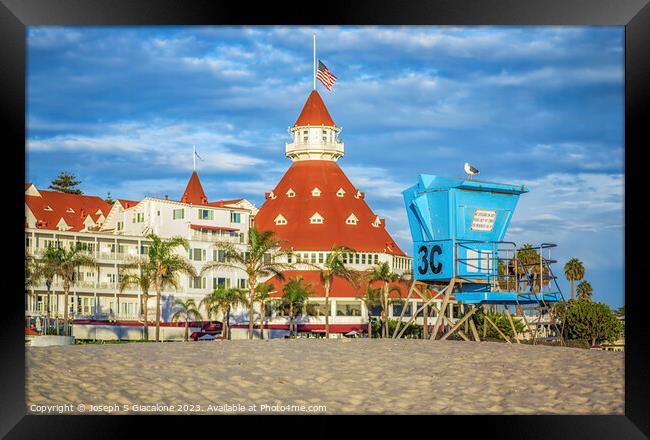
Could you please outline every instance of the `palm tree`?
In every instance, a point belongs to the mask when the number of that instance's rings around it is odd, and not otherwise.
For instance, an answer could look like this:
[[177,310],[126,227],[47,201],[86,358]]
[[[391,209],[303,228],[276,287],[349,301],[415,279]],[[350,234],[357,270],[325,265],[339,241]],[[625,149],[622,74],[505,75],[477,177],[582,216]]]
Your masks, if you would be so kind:
[[[527,279],[526,283],[530,288],[532,292],[541,292],[542,286],[550,284],[550,276],[548,268],[544,263],[542,266],[542,275],[540,278],[540,255],[536,249],[530,244],[526,243],[516,253],[516,259],[518,262],[518,266],[516,271],[519,279],[514,281],[517,282],[521,279]],[[511,260],[511,266],[515,264],[514,260]],[[512,273],[515,273],[515,267],[512,268]]]
[[389,295],[390,292],[395,291],[401,293],[401,289],[396,286],[390,287],[390,283],[402,280],[400,275],[391,271],[388,262],[382,262],[374,266],[365,276],[369,283],[376,281],[382,282],[381,295],[381,299],[382,337],[388,337],[388,317]]
[[584,280],[577,285],[577,295],[579,299],[587,300],[591,300],[593,292],[593,289],[591,285],[588,281]]
[[190,262],[183,257],[175,253],[175,248],[182,247],[186,250],[189,250],[189,244],[187,240],[180,237],[175,237],[164,240],[155,234],[151,233],[147,237],[151,242],[148,253],[149,263],[151,270],[153,284],[156,294],[156,327],[155,340],[159,342],[160,328],[161,300],[161,290],[167,286],[178,288],[178,283],[177,274],[184,273],[190,276],[196,276],[196,271]]
[[148,309],[149,291],[153,281],[153,274],[152,267],[145,259],[141,259],[133,264],[124,266],[123,269],[137,268],[139,273],[122,273],[120,278],[119,289],[120,293],[130,287],[139,287],[141,294],[141,313],[143,313],[143,319],[144,323],[143,332],[143,336],[144,340],[149,340],[148,333],[149,322],[148,319]]
[[171,317],[172,321],[178,321],[182,319],[185,321],[185,330],[184,341],[188,342],[189,338],[189,322],[191,319],[196,320],[201,320],[201,315],[195,303],[194,299],[190,298],[184,301],[180,299],[175,299],[174,305],[177,309]]
[[344,260],[345,254],[349,255],[357,252],[350,248],[344,246],[334,247],[328,254],[323,266],[320,270],[320,278],[324,288],[325,296],[325,337],[329,339],[329,325],[330,309],[329,300],[331,287],[334,277],[339,277],[345,279],[356,287],[358,275],[355,271],[346,267]]
[[564,266],[565,275],[567,280],[571,281],[571,299],[574,300],[575,298],[575,294],[574,285],[575,281],[579,281],[583,279],[585,274],[585,269],[583,263],[579,259],[575,258],[571,258]]
[[80,249],[73,247],[68,249],[50,246],[46,250],[41,260],[39,272],[47,279],[51,280],[55,275],[62,279],[63,283],[64,297],[64,334],[69,337],[68,318],[68,302],[69,292],[76,279],[75,275],[79,268],[83,266],[90,267],[95,267],[97,264],[94,258],[84,253]]
[[259,279],[274,276],[284,282],[283,272],[294,267],[290,264],[278,262],[279,257],[286,257],[290,253],[280,249],[280,241],[275,239],[273,231],[259,231],[254,227],[249,229],[248,240],[248,248],[246,252],[241,252],[233,243],[226,241],[218,241],[214,243],[215,247],[224,252],[225,262],[209,262],[202,268],[201,273],[216,268],[232,268],[243,271],[248,276],[248,292],[246,304],[249,312],[249,339],[253,339],[255,315],[254,307],[256,300],[256,290]]
[[374,288],[367,284],[365,291],[363,295],[358,297],[365,305],[368,313],[368,326],[367,330],[368,334],[368,338],[372,338],[372,324],[370,318],[370,310],[375,307],[381,307],[382,303],[381,294],[381,288]]
[[295,323],[295,316],[299,313],[301,313],[309,297],[314,294],[311,285],[307,283],[303,285],[303,278],[299,276],[294,279],[289,280],[285,285],[283,289],[284,293],[280,299],[280,306],[288,309],[289,318],[290,320],[289,329],[290,337],[295,337],[296,332]]
[[221,313],[223,322],[222,335],[225,339],[230,339],[229,324],[231,309],[239,305],[246,303],[245,293],[243,290],[235,288],[227,288],[223,286],[219,286],[202,300],[199,305],[205,307],[209,318],[214,317],[216,318],[218,313]]
[[266,308],[266,304],[270,301],[271,297],[270,295],[275,289],[274,285],[270,283],[260,283],[256,288],[256,294],[255,301],[260,303],[260,338],[264,340],[264,335],[263,333]]

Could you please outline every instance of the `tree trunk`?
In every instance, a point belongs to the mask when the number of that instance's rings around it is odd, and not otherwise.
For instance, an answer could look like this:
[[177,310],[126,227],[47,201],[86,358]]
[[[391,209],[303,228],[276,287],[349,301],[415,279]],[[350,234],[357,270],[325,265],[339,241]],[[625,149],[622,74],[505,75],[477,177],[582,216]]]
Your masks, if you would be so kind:
[[226,315],[223,323],[222,324],[222,336],[229,340],[230,336],[229,331],[230,331],[229,327],[230,307],[229,308],[228,306]]
[[330,331],[329,321],[330,313],[329,297],[330,291],[331,286],[329,277],[324,282],[325,292],[325,336],[328,340]]
[[260,318],[260,339],[264,339],[264,332],[263,334],[264,329],[265,309],[265,305],[264,301],[260,301],[260,311],[261,309]]
[[142,298],[144,306],[143,310],[144,316],[144,329],[143,336],[144,340],[148,341],[149,340],[148,333],[148,294],[144,294]]
[[249,339],[251,340],[253,339],[254,325],[254,303],[255,293],[256,277],[249,277],[249,289],[250,289],[249,293],[250,297],[249,298]]
[[69,336],[68,320],[68,309],[69,309],[68,305],[69,285],[65,281],[64,283],[64,334],[65,336]]
[[574,280],[572,277],[571,282],[571,300],[574,300]]
[[156,327],[155,338],[156,342],[160,342],[160,336],[161,302],[161,289],[158,281],[155,286],[156,292]]

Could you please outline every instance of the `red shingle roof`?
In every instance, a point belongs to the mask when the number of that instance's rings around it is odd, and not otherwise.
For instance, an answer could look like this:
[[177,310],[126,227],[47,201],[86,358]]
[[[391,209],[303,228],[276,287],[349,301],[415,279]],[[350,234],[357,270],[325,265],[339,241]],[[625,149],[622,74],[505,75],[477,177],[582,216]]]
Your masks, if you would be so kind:
[[121,205],[124,209],[127,209],[138,204],[140,202],[136,201],[121,199],[117,199],[117,200]]
[[[42,197],[26,195],[25,200],[27,205],[36,218],[39,225],[37,227],[45,229],[57,229],[57,225],[62,217],[72,231],[78,231],[84,228],[84,221],[88,215],[96,222],[99,218],[98,209],[104,216],[107,216],[112,206],[99,197],[94,196],[70,194],[53,191],[38,190]],[[70,209],[75,212],[68,212]]]
[[312,125],[336,126],[328,111],[322,99],[316,90],[313,90],[310,94],[294,126],[303,126]]
[[184,193],[181,199],[181,202],[184,203],[200,205],[204,205],[208,203],[208,200],[203,189],[196,171],[193,172],[189,180]]
[[[356,198],[357,190],[352,184],[336,162],[328,161],[309,160],[294,162],[285,174],[273,191],[276,198],[267,198],[254,220],[255,226],[260,230],[271,230],[276,232],[276,237],[283,241],[283,249],[326,251],[336,246],[347,246],[359,252],[371,252],[386,253],[403,256],[405,255],[386,230],[383,221],[377,228],[372,225],[378,216],[368,207],[363,197]],[[323,224],[311,224],[310,219],[317,211],[324,219]],[[275,225],[275,218],[281,214],[287,221],[287,225]],[[346,224],[346,220],[352,213],[358,219],[357,224]],[[316,187],[322,192],[319,197],[312,196],[312,191]],[[294,198],[286,195],[290,188],[295,192]],[[338,197],[337,192],[341,187],[345,193],[342,197]]]
[[207,203],[207,205],[217,207],[224,207],[227,205],[231,205],[239,202],[243,200],[244,199],[232,199],[230,200],[221,200]]

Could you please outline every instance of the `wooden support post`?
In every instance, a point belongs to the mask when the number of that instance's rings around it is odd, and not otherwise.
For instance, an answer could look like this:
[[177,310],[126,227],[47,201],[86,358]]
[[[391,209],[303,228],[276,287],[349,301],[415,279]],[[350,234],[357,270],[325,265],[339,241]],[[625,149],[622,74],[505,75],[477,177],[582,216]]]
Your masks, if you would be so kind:
[[487,315],[487,306],[484,304],[482,305],[484,317],[483,328],[483,340],[486,340],[487,334],[487,322],[485,319],[485,318]]
[[497,331],[504,339],[508,343],[510,344],[511,343],[509,339],[487,315],[486,314],[485,318]]
[[505,312],[511,326],[513,332],[513,336],[517,344],[520,344],[519,338],[517,336],[517,332],[512,318],[509,310],[506,306],[505,308]]
[[435,340],[442,320],[442,316],[445,312],[449,301],[449,298],[453,289],[456,279],[452,278],[449,284],[446,289],[446,290],[441,307],[440,311],[436,320],[433,331],[433,335],[432,339]]
[[475,340],[475,341],[479,342],[480,340],[476,327],[473,321],[473,320],[470,319],[469,322],[469,326]]
[[469,338],[467,336],[463,331],[459,329],[457,332],[458,334],[464,341],[469,342],[470,342]]
[[440,340],[444,340],[446,339],[458,329],[459,329],[462,324],[475,313],[478,309],[475,307],[473,307],[470,312],[466,314],[463,318],[456,322],[456,323],[447,333],[442,336]]
[[392,338],[395,338],[397,334],[403,318],[408,302],[411,297],[416,285],[416,283],[420,283],[417,281],[413,280],[403,307],[402,308],[400,316],[393,333]]
[[[430,304],[434,301],[434,297],[430,298],[432,299],[426,300],[422,307],[416,309],[409,320],[406,324],[398,334],[393,336],[395,338],[400,338],[408,326],[409,325],[416,319],[418,313],[423,310]],[[413,290],[424,299],[417,289]]]

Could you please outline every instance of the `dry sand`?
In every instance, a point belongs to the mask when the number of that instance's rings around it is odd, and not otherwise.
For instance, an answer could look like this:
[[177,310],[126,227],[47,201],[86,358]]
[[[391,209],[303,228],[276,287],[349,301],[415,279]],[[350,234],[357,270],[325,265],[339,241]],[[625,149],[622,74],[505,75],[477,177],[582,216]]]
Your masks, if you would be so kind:
[[624,414],[624,358],[622,353],[555,347],[482,342],[402,340],[337,340],[299,339],[295,340],[190,342],[107,345],[82,345],[58,347],[30,347],[26,349],[27,379],[27,410],[31,413],[99,413],[126,414],[159,412],[166,413],[248,413],[362,414],[375,413],[469,414]]

